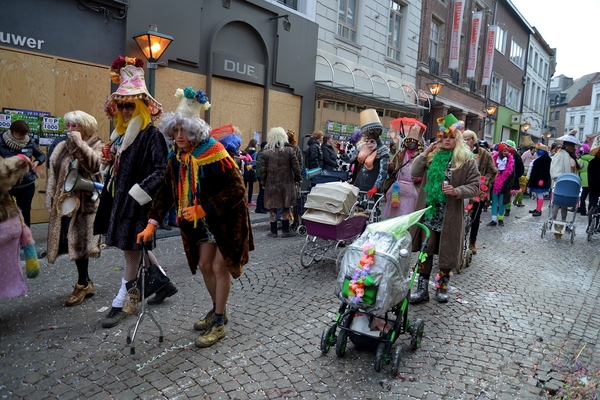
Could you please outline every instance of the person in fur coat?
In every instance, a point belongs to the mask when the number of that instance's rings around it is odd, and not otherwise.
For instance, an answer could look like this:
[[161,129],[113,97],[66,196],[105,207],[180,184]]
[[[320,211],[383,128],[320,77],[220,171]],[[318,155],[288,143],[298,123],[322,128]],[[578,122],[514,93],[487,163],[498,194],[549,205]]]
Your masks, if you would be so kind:
[[469,241],[469,248],[473,254],[477,254],[476,242],[480,223],[481,213],[485,203],[489,199],[491,187],[492,187],[498,171],[490,153],[484,148],[479,146],[475,132],[468,130],[464,130],[463,135],[465,142],[471,151],[477,164],[480,175],[480,190],[479,195],[474,198],[471,202],[471,225]]
[[78,278],[72,293],[65,302],[66,307],[78,305],[95,293],[94,285],[88,274],[89,257],[100,257],[101,235],[93,235],[93,225],[99,201],[97,193],[80,190],[76,190],[70,193],[77,201],[77,207],[68,215],[63,215],[60,208],[61,201],[70,195],[64,192],[64,182],[71,169],[76,169],[80,177],[93,181],[101,181],[99,172],[103,144],[97,135],[98,125],[94,117],[82,111],[77,110],[64,114],[65,125],[68,130],[68,138],[57,145],[50,160],[47,180],[45,205],[50,214],[48,226],[48,249],[47,254],[48,262],[53,264],[59,255],[68,254],[71,261],[75,261],[78,273]]
[[[478,193],[480,177],[475,160],[471,156],[471,152],[465,144],[462,134],[463,122],[456,119],[451,113],[437,120],[439,127],[438,140],[431,145],[412,162],[411,175],[423,178],[415,210],[428,208],[421,220],[431,231],[426,252],[428,256],[419,269],[418,285],[415,293],[410,296],[410,303],[415,304],[429,300],[428,285],[433,263],[433,254],[438,254],[439,272],[435,278],[436,300],[441,303],[449,301],[447,292],[452,270],[462,262],[463,236],[465,221],[464,200],[472,198]],[[426,240],[425,231],[413,225],[410,232],[413,239],[412,250],[419,251],[421,243]]]
[[[105,183],[94,225],[94,234],[106,234],[105,244],[123,250],[125,263],[124,273],[119,290],[112,303],[112,307],[108,314],[102,321],[102,327],[107,328],[116,326],[126,315],[122,308],[125,302],[127,293],[127,283],[136,277],[142,254],[142,245],[136,243],[136,236],[146,225],[152,199],[158,189],[165,171],[168,152],[165,139],[159,129],[152,124],[152,120],[159,118],[162,112],[162,106],[149,94],[145,85],[143,63],[140,59],[118,57],[112,64],[113,69],[119,70],[120,79],[112,81],[121,85],[106,101],[104,109],[108,116],[114,119],[115,128],[110,137],[110,158],[103,159],[101,171],[106,175]],[[147,304],[158,304],[179,290],[169,281]],[[155,239],[143,244],[149,251],[155,247]],[[159,265],[152,252],[148,251],[150,262],[154,265]]]
[[261,158],[260,181],[265,190],[265,207],[269,209],[270,227],[270,232],[267,236],[277,237],[277,209],[283,209],[282,216],[282,237],[289,237],[294,236],[294,232],[290,232],[290,223],[289,219],[291,208],[296,202],[296,197],[295,182],[300,182],[301,178],[301,167],[297,157],[295,149],[291,146],[286,146],[288,143],[288,137],[285,130],[280,127],[271,128],[267,135],[267,144]]
[[0,261],[0,276],[0,299],[23,296],[27,294],[27,288],[24,278],[20,256],[21,246],[34,243],[28,226],[24,224],[22,214],[13,198],[9,193],[9,189],[34,168],[30,159],[24,155],[18,155],[5,158],[0,157]]
[[[245,198],[245,185],[234,161],[222,143],[210,136],[211,128],[199,115],[200,108],[211,106],[203,91],[198,91],[194,98],[182,97],[179,105],[174,113],[168,113],[160,120],[164,136],[173,140],[175,144],[169,153],[167,167],[149,215],[150,220],[145,230],[136,236],[138,242],[151,240],[158,223],[172,206],[176,206],[181,235],[189,267],[193,275],[199,268],[212,301],[212,308],[205,316],[194,323],[194,329],[204,331],[195,341],[196,347],[209,347],[226,335],[225,325],[228,321],[226,306],[231,286],[231,276],[235,279],[240,277],[249,258],[249,252],[254,249],[254,245],[248,209]],[[206,99],[205,103],[199,103],[197,98]],[[185,91],[194,91],[190,86]]]

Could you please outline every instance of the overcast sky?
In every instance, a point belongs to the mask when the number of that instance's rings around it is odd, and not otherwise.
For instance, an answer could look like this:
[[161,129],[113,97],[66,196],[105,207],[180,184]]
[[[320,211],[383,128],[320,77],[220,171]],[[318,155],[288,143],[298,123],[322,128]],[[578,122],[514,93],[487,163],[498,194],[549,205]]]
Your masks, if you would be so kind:
[[556,62],[556,72],[554,76],[563,75],[576,79],[584,75],[595,72],[600,72],[600,48],[598,29],[600,14],[600,0],[510,0],[520,12],[530,25],[536,27],[549,46],[557,49]]

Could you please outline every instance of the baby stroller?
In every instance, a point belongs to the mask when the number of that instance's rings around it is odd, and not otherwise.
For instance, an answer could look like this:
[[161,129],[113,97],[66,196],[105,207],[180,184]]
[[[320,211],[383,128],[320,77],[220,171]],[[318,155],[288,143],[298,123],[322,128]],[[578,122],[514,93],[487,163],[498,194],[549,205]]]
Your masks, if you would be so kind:
[[[417,222],[425,210],[421,210],[409,215],[386,220],[380,223],[369,225],[363,234],[347,248],[341,261],[335,291],[341,302],[337,315],[331,326],[325,328],[322,335],[320,349],[325,356],[331,347],[335,346],[337,357],[345,356],[348,337],[355,346],[376,352],[374,368],[379,372],[383,364],[392,363],[391,372],[395,377],[398,371],[402,354],[402,346],[396,346],[392,353],[392,347],[400,334],[411,333],[411,347],[416,350],[421,347],[424,325],[422,320],[418,319],[411,324],[408,319],[410,290],[418,273],[419,265],[426,257],[425,251],[430,234],[428,228]],[[422,243],[419,256],[413,271],[410,264],[410,248],[412,240],[407,228],[415,224],[426,232],[426,240]]]
[[[461,273],[464,267],[468,267],[471,265],[473,253],[469,248],[470,238],[470,233],[473,221],[471,215],[476,216],[478,211],[474,209],[472,210],[465,210],[465,226],[464,233],[463,252],[462,263],[456,267],[456,271],[459,275]],[[477,207],[482,207],[482,202],[477,202]]]
[[[577,209],[582,186],[581,178],[577,174],[571,173],[565,173],[559,176],[552,190],[548,214],[549,218],[547,222],[542,225],[541,238],[544,238],[547,231],[561,235],[570,232],[570,243],[573,244],[575,235],[575,228],[574,224],[577,213]],[[567,207],[567,220],[565,221],[552,219],[552,209],[553,205],[557,205],[561,207]],[[568,213],[572,213],[572,217],[569,221]]]
[[599,233],[600,233],[600,198],[597,204],[590,209],[589,219],[588,226],[586,230],[588,243],[591,240],[593,235]]

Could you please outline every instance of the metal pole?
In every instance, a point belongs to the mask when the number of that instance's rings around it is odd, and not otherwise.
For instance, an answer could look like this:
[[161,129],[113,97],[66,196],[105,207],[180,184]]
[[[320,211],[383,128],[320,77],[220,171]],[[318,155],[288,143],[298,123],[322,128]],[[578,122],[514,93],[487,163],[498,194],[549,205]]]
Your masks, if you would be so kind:
[[155,62],[151,60],[147,63],[147,66],[149,71],[148,90],[151,96],[155,98],[155,75],[158,64]]

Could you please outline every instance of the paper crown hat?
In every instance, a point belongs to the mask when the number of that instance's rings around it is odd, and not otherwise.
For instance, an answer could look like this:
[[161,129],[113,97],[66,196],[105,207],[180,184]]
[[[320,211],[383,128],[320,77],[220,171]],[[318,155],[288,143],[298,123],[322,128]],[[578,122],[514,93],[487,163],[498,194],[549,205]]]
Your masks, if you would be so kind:
[[116,72],[111,72],[112,79],[114,83],[120,83],[117,91],[111,94],[105,103],[104,110],[111,119],[116,114],[116,103],[128,102],[138,99],[142,100],[147,106],[150,114],[153,120],[159,119],[162,112],[162,105],[153,98],[148,91],[145,82],[143,66],[143,62],[139,59],[120,56],[113,63],[111,68],[118,71],[118,75]]
[[366,109],[359,114],[361,127],[361,134],[364,135],[374,136],[378,136],[382,133],[383,127],[375,109]]
[[459,120],[452,114],[447,114],[446,116],[438,118],[437,121],[439,127],[439,131],[438,135],[445,133],[453,133],[457,129],[462,130],[464,126],[464,122]]
[[395,119],[390,122],[390,134],[394,140],[394,136],[396,136],[403,140],[409,138],[422,142],[423,137],[424,133],[427,128],[424,124],[413,118],[403,117]]
[[523,148],[529,148],[534,147],[537,145],[530,139],[532,138],[528,135],[523,135],[521,140],[520,147]]
[[600,149],[600,135],[597,135],[594,139],[591,146],[589,153],[591,155],[595,156],[596,154]]
[[180,99],[178,106],[175,111],[175,112],[191,118],[196,117],[200,118],[200,111],[209,109],[211,105],[208,100],[208,97],[205,92],[201,90],[196,91],[190,86],[188,86],[183,89],[176,89],[175,97]]
[[547,147],[546,145],[539,143],[538,143],[535,145],[536,149],[545,151],[549,151],[548,145]]

